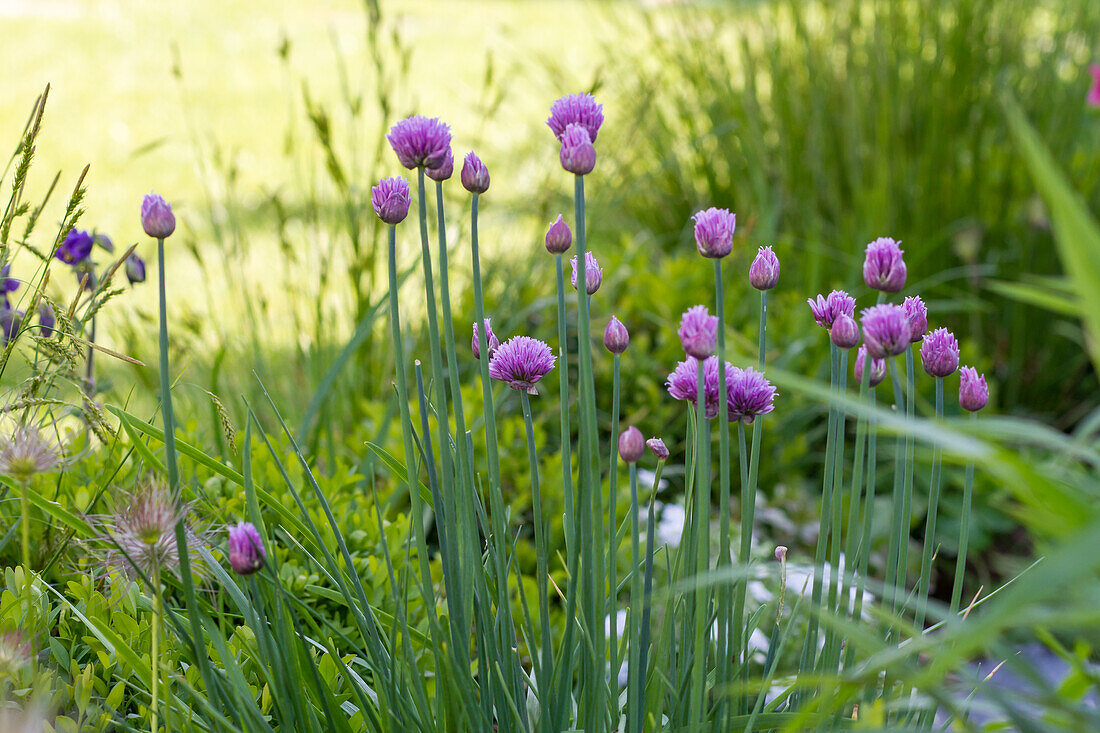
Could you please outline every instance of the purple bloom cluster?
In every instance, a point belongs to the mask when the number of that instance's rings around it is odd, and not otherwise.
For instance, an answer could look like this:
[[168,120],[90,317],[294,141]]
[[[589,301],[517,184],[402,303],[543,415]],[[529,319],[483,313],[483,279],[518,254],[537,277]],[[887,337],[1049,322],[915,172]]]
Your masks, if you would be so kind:
[[780,263],[771,246],[760,247],[749,269],[749,282],[757,290],[766,291],[775,287],[778,282],[780,271]]
[[240,575],[249,575],[262,569],[266,561],[266,552],[261,537],[253,524],[241,521],[237,525],[229,527],[229,561],[233,570]]
[[168,237],[174,232],[176,224],[175,218],[170,205],[166,202],[164,198],[154,193],[150,193],[144,197],[141,209],[141,217],[143,228],[147,235],[153,238],[164,239]]
[[844,314],[850,317],[854,316],[855,300],[843,290],[832,290],[827,297],[819,294],[815,299],[807,299],[816,323],[827,330],[831,329],[838,316]]
[[[491,326],[491,318],[486,317],[484,320],[486,342],[490,358],[500,345],[499,339],[495,334]],[[475,358],[480,359],[479,326],[475,321],[472,325],[472,351]]]
[[448,145],[445,157],[442,164],[436,168],[426,168],[425,172],[428,178],[440,183],[448,180],[452,177],[454,168],[454,157],[451,149]]
[[705,359],[714,354],[717,341],[718,318],[709,314],[707,308],[701,304],[690,308],[683,314],[679,334],[684,349],[687,354],[698,359]]
[[910,343],[916,343],[922,340],[927,332],[928,327],[927,316],[927,309],[922,299],[918,296],[911,296],[905,298],[902,306],[910,326]]
[[596,152],[590,135],[584,126],[577,124],[569,124],[560,138],[561,144],[559,156],[561,165],[566,171],[579,175],[586,175],[594,169],[596,158]]
[[946,377],[955,372],[959,365],[959,345],[954,335],[947,328],[938,328],[924,337],[920,352],[922,363],[925,370],[931,376],[941,378]]
[[377,185],[372,188],[372,205],[377,216],[384,222],[391,225],[396,225],[406,218],[410,207],[411,201],[407,180],[399,176],[381,179]]
[[[585,278],[586,292],[590,295],[595,294],[602,283],[603,272],[597,261],[591,251],[585,251]],[[575,255],[570,261],[572,266],[571,282],[574,288],[577,289],[578,275],[578,259]]]
[[965,366],[960,369],[960,379],[959,402],[961,407],[967,411],[974,412],[981,410],[988,403],[989,393],[984,375],[980,375],[973,367]]
[[555,357],[547,344],[539,340],[526,336],[516,336],[500,345],[491,358],[489,365],[489,373],[492,378],[505,382],[514,389],[526,391],[530,394],[537,394],[536,383],[552,370],[555,364]]
[[487,168],[477,155],[472,151],[465,156],[464,163],[461,173],[461,180],[463,187],[471,193],[480,194],[484,193],[488,190],[490,183],[490,176]]
[[601,126],[604,120],[602,104],[598,104],[593,96],[585,93],[565,95],[551,105],[550,116],[547,120],[547,124],[557,139],[561,141],[569,124],[576,124],[582,127],[588,134],[590,143],[594,144]]
[[866,246],[863,270],[864,279],[868,287],[888,293],[897,293],[905,286],[907,271],[903,256],[903,252],[895,240],[888,237],[882,237],[871,242]]
[[[884,379],[886,374],[886,363],[884,359],[878,358],[872,358],[869,376],[869,386],[874,387],[881,383]],[[862,384],[864,366],[867,358],[867,350],[866,346],[859,346],[854,364],[854,375],[857,383]]]
[[444,166],[450,149],[451,139],[450,127],[437,118],[430,118],[420,115],[413,115],[394,124],[388,133],[387,138],[402,165],[411,170],[420,167],[431,169]]
[[570,228],[559,214],[557,218],[551,225],[546,233],[544,242],[546,248],[551,254],[558,255],[562,254],[570,249],[572,242],[572,233]]
[[[668,392],[674,399],[686,401],[696,406],[698,389],[697,378],[699,360],[690,355],[686,360],[679,362],[666,381]],[[704,375],[704,409],[707,419],[718,416],[720,405],[718,363],[717,356],[710,356],[703,361]],[[727,376],[732,370],[732,365],[727,364]]]
[[767,414],[774,409],[773,402],[777,392],[776,388],[766,379],[762,373],[750,367],[743,369],[727,366],[727,401],[728,417],[730,422],[740,421],[750,425],[757,416]]
[[910,324],[904,309],[900,306],[892,304],[880,304],[864,310],[861,315],[861,320],[865,344],[870,355],[875,358],[884,358],[904,353],[910,342]]
[[736,227],[736,215],[725,209],[713,207],[697,212],[693,215],[695,240],[699,254],[708,258],[723,258],[731,252],[733,237]]

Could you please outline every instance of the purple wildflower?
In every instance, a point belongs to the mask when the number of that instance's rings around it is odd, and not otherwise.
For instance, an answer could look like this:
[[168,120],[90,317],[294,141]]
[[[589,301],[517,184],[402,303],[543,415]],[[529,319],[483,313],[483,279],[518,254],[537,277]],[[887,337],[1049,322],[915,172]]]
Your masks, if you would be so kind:
[[421,115],[413,115],[394,124],[388,133],[387,138],[403,166],[411,170],[419,167],[428,168],[438,168],[444,165],[450,148],[451,140],[450,127],[437,118],[428,118]]
[[263,568],[266,560],[266,551],[259,533],[253,524],[241,521],[236,526],[230,526],[228,531],[229,561],[232,568],[237,574],[248,575],[256,572]]
[[11,267],[10,264],[0,267],[0,302],[7,303],[7,293],[15,292],[20,286],[20,280],[10,277],[10,271]]
[[[886,364],[884,359],[876,358],[872,358],[869,376],[869,386],[874,387],[881,383],[884,379],[886,375]],[[854,375],[857,383],[862,384],[864,366],[866,359],[866,346],[860,346],[854,364]]]
[[849,349],[858,345],[860,340],[860,330],[854,318],[845,313],[841,313],[835,320],[832,326],[829,330],[831,341],[838,347],[844,349]]
[[146,278],[146,266],[142,258],[135,253],[130,253],[125,262],[125,273],[127,278],[131,285],[144,282]]
[[629,343],[629,333],[625,326],[614,316],[612,316],[605,330],[604,339],[604,344],[608,351],[617,355],[622,354],[626,349]]
[[547,123],[557,139],[561,140],[569,124],[577,124],[583,127],[588,133],[590,141],[594,144],[603,121],[602,104],[598,104],[591,94],[570,94],[562,97],[552,104],[549,117]]
[[47,338],[53,335],[56,322],[56,316],[52,306],[48,303],[43,301],[39,307],[39,323],[44,334]]
[[699,254],[708,258],[723,258],[731,252],[733,237],[736,227],[736,215],[725,209],[713,207],[697,212],[693,215],[695,240]]
[[1089,106],[1096,108],[1100,108],[1100,64],[1091,64],[1089,70],[1093,80],[1086,97],[1086,101]]
[[819,294],[815,299],[807,299],[816,323],[829,331],[839,315],[844,314],[850,317],[854,316],[855,300],[843,290],[832,290],[827,297]]
[[26,483],[33,476],[50,472],[60,465],[62,460],[59,449],[45,437],[40,429],[31,425],[23,425],[16,428],[9,434],[0,439],[0,474],[11,477],[19,483]]
[[618,441],[618,448],[619,454],[623,461],[627,463],[634,463],[641,459],[646,447],[646,444],[642,434],[635,426],[631,425],[626,428],[620,435]]
[[888,293],[896,293],[904,287],[907,275],[907,271],[902,252],[898,242],[888,237],[881,237],[869,243],[866,248],[863,269],[864,280],[869,287]]
[[988,403],[989,393],[984,375],[979,375],[973,367],[964,366],[960,370],[960,381],[959,402],[961,407],[970,412],[975,412],[982,409]]
[[647,446],[659,460],[666,460],[670,454],[662,439],[657,437],[653,437],[646,441]]
[[[491,326],[491,318],[486,317],[484,320],[486,342],[490,359],[500,345],[499,339],[495,334]],[[475,358],[480,359],[480,350],[479,329],[478,325],[475,321],[472,325],[472,351]]]
[[687,354],[698,359],[704,359],[714,354],[717,341],[718,318],[709,314],[707,308],[701,304],[690,308],[683,314],[681,324],[678,332],[683,346]]
[[910,342],[910,326],[903,307],[893,304],[880,304],[864,310],[860,316],[865,344],[872,357],[879,358],[894,356],[904,353]]
[[24,315],[23,311],[4,306],[0,303],[0,337],[0,346],[7,346],[15,337],[19,333]]
[[905,298],[902,306],[910,326],[910,342],[915,343],[921,341],[927,332],[928,327],[927,320],[927,309],[922,299],[918,296],[911,296]]
[[450,146],[448,146],[444,160],[437,168],[427,168],[425,172],[427,177],[437,182],[444,182],[451,178],[453,174],[454,162],[454,157]]
[[487,168],[477,155],[472,151],[465,156],[461,177],[462,184],[470,193],[481,194],[488,190],[490,183],[490,176]]
[[750,425],[756,417],[771,412],[774,408],[772,404],[777,393],[776,388],[766,379],[762,373],[750,367],[743,369],[737,367],[727,368],[727,383],[726,388],[728,419],[732,422],[741,421]]
[[407,180],[399,176],[381,179],[377,185],[372,188],[371,200],[376,215],[384,222],[391,225],[396,225],[407,217],[411,201]]
[[[697,374],[699,361],[690,355],[686,360],[679,362],[673,372],[669,374],[666,383],[669,394],[675,399],[689,402],[695,406],[697,399]],[[717,356],[710,356],[704,362],[704,406],[705,414],[708,419],[716,417],[719,413],[721,396],[719,388]],[[727,363],[727,375],[733,369],[732,365]]]
[[578,124],[569,124],[562,136],[559,157],[561,165],[566,171],[579,175],[586,175],[593,170],[596,160],[596,153],[589,134],[584,127]]
[[150,193],[144,197],[141,209],[142,226],[148,236],[159,239],[164,239],[168,237],[174,232],[176,224],[175,218],[170,205],[166,202],[164,198],[154,193]]
[[569,250],[572,243],[572,233],[570,228],[559,214],[557,219],[551,224],[545,236],[545,247],[551,254],[558,255],[562,254]]
[[524,389],[530,394],[538,394],[534,385],[554,368],[555,359],[549,346],[540,340],[525,336],[516,336],[502,344],[491,357],[489,371],[491,377],[503,381],[516,390]]
[[[597,261],[591,251],[585,251],[585,274],[586,292],[590,295],[596,293],[602,282],[603,272]],[[575,255],[570,261],[572,266],[572,271],[571,282],[574,288],[577,289],[578,273],[578,259]]]
[[959,345],[954,335],[947,328],[938,328],[924,337],[920,350],[921,359],[925,370],[929,375],[940,378],[946,377],[955,372],[959,365]]
[[775,287],[778,281],[780,273],[780,263],[771,246],[760,247],[749,269],[749,281],[754,288],[761,291],[766,291]]
[[[78,230],[74,228],[70,230],[55,253],[55,257],[66,264],[75,265],[89,257],[95,240],[90,233],[84,230]],[[143,205],[143,221],[145,207]]]

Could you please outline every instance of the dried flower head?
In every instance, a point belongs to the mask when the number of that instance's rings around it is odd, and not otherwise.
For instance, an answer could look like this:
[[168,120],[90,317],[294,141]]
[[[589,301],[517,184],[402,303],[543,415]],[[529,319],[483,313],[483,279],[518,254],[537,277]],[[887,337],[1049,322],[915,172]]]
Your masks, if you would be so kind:
[[[486,342],[490,359],[499,347],[500,343],[498,338],[491,327],[491,318],[487,317],[484,320]],[[478,325],[475,321],[472,325],[472,351],[475,358],[480,359],[480,350],[479,329]]]
[[974,412],[981,410],[988,403],[989,393],[984,375],[980,375],[973,367],[964,366],[960,370],[960,381],[959,402],[961,407],[967,411]]
[[586,175],[593,170],[596,162],[596,152],[589,134],[585,128],[578,124],[569,124],[561,137],[561,145],[559,155],[560,163],[566,171],[579,175]]
[[833,290],[827,296],[817,295],[815,299],[806,299],[816,323],[827,330],[829,330],[839,315],[844,314],[850,317],[854,316],[855,300],[843,290]]
[[557,139],[561,140],[569,124],[577,124],[583,127],[589,135],[590,141],[594,144],[603,121],[602,104],[597,103],[593,96],[585,93],[565,95],[553,103],[550,110],[550,116],[547,120],[548,125]]
[[384,222],[391,225],[396,225],[407,217],[411,201],[407,180],[399,176],[381,179],[377,185],[372,188],[372,205],[377,216]]
[[629,343],[629,333],[625,326],[613,315],[605,328],[604,339],[604,344],[608,351],[616,355],[621,354],[625,351]]
[[[69,231],[55,253],[55,257],[66,264],[76,265],[89,257],[93,247],[94,239],[90,233],[85,230],[78,230],[74,228]],[[143,205],[143,222],[144,220],[146,206]]]
[[256,572],[263,568],[266,561],[266,552],[261,537],[253,524],[241,521],[237,525],[228,527],[229,562],[233,570],[240,575],[248,575]]
[[623,461],[627,463],[634,463],[641,459],[646,448],[646,444],[642,434],[635,426],[631,425],[626,428],[620,435],[618,441],[618,448],[619,454]]
[[[699,360],[690,355],[686,360],[679,362],[666,381],[668,392],[674,399],[686,401],[693,405],[697,405],[697,393],[698,389],[697,376]],[[719,389],[718,360],[714,355],[703,360],[704,374],[704,414],[708,419],[716,417],[719,413],[722,395]],[[733,368],[732,364],[727,363],[727,375]]]
[[38,427],[30,425],[20,425],[0,439],[0,473],[14,479],[17,483],[26,484],[36,475],[49,473],[60,466],[62,461],[59,449],[47,439]]
[[443,166],[450,151],[451,137],[450,127],[437,118],[430,118],[420,115],[413,115],[394,124],[388,133],[387,138],[403,166],[410,170],[420,167],[432,169]]
[[921,341],[927,332],[928,327],[927,318],[927,309],[922,299],[918,296],[909,296],[904,299],[902,306],[910,326],[910,342],[915,343]]
[[832,326],[829,330],[830,337],[832,341],[838,348],[847,349],[852,348],[859,344],[860,336],[860,330],[854,318],[845,313],[841,313],[835,320]]
[[909,321],[903,308],[894,304],[880,304],[864,310],[861,314],[861,319],[864,341],[871,356],[875,358],[886,358],[904,353],[910,342],[910,328]]
[[868,287],[888,293],[897,293],[905,286],[907,271],[902,252],[898,242],[888,237],[882,237],[871,242],[866,246],[863,270],[864,279]]
[[174,232],[176,224],[175,218],[170,205],[166,202],[164,198],[154,193],[150,193],[144,197],[141,209],[142,226],[147,235],[154,238],[163,239],[168,237]]
[[545,247],[551,254],[558,255],[565,253],[571,247],[572,241],[572,233],[570,228],[559,214],[557,219],[551,224],[545,236]]
[[451,149],[448,145],[446,152],[445,158],[440,166],[436,168],[427,168],[425,171],[427,177],[437,182],[444,182],[450,179],[453,174],[454,164],[454,157]]
[[[585,251],[585,274],[586,292],[590,295],[595,294],[602,283],[603,272],[596,259],[591,251]],[[578,259],[575,255],[570,261],[572,266],[571,282],[574,288],[577,289],[578,275]]]
[[470,193],[481,194],[488,190],[490,183],[490,176],[487,168],[477,155],[472,151],[465,156],[461,177],[462,184]]
[[930,376],[941,378],[946,377],[955,372],[959,365],[959,345],[953,334],[947,328],[938,328],[924,337],[920,352],[923,367]]
[[716,316],[709,315],[708,309],[702,305],[697,305],[690,308],[683,314],[681,324],[678,333],[686,353],[698,359],[704,359],[714,354],[717,341],[718,320]]
[[490,377],[505,382],[514,389],[526,391],[530,394],[537,394],[536,383],[552,370],[555,364],[555,357],[547,344],[539,340],[526,336],[516,336],[502,344],[492,356],[489,365]]
[[[886,375],[886,364],[884,359],[878,358],[872,358],[870,370],[868,377],[870,387],[875,387],[883,381]],[[854,364],[854,375],[857,383],[862,384],[864,366],[866,359],[866,346],[860,346]]]
[[737,367],[727,368],[727,383],[726,388],[728,419],[732,422],[740,421],[750,425],[757,416],[767,414],[774,409],[773,402],[777,392],[776,388],[766,379],[762,373],[750,367],[743,369]]
[[646,441],[646,445],[659,460],[665,460],[669,457],[670,453],[662,439],[657,437],[653,437]]
[[698,212],[693,215],[695,240],[699,254],[708,258],[725,258],[732,250],[733,237],[736,227],[736,215],[725,209],[712,207]]
[[756,289],[762,291],[770,290],[777,285],[780,274],[780,263],[771,246],[759,247],[756,257],[750,265],[749,274],[750,284]]

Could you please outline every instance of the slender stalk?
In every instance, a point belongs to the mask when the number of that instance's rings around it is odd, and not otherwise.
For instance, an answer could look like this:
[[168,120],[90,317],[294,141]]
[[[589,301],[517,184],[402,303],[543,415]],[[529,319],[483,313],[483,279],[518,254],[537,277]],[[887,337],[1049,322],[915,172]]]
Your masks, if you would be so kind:
[[[719,447],[720,531],[720,547],[717,565],[719,570],[730,566],[732,561],[730,542],[730,449],[729,420],[720,415]],[[722,583],[718,592],[717,678],[715,687],[723,691],[730,682],[730,624],[732,609],[732,586],[728,583]],[[716,299],[716,315],[718,319],[717,352],[720,392],[721,395],[726,381],[724,294],[722,275],[722,259],[716,258],[714,262],[714,272]],[[726,696],[723,692],[716,720],[722,728],[728,706]]]
[[[832,503],[831,524],[831,549],[829,558],[831,569],[827,607],[829,611],[839,613],[837,599],[841,583],[840,572],[840,549],[842,540],[843,520],[843,474],[845,442],[846,411],[841,405],[836,410],[836,436],[834,441]],[[839,659],[840,643],[835,627],[830,626],[826,634],[825,654],[823,658],[828,666],[828,670],[839,669]],[[847,372],[848,350],[838,348],[839,355],[838,382],[838,392],[843,395],[847,389]],[[852,558],[845,558],[849,563]]]
[[[896,610],[897,597],[898,549],[901,539],[902,510],[903,506],[905,442],[900,436],[895,439],[895,460],[892,503],[894,512],[888,548],[885,586],[884,591],[888,597],[891,611]],[[902,387],[895,358],[889,358],[889,368],[894,390],[894,402],[896,411],[900,414],[904,412],[905,405],[902,393]]]
[[[856,542],[866,542],[858,531],[860,515],[861,495],[863,490],[864,470],[866,463],[866,451],[868,440],[868,420],[861,414],[857,420],[855,449],[852,464],[852,476],[849,495],[849,509],[847,525],[848,530],[845,546],[846,567],[844,587],[841,600],[846,605],[852,601],[851,597],[856,575],[860,545]],[[860,379],[860,402],[865,401],[874,396],[869,394],[870,384],[870,368],[865,368]],[[853,605],[852,620],[858,622]]]
[[705,631],[709,617],[707,610],[707,591],[702,577],[708,566],[709,543],[708,539],[709,475],[706,440],[709,436],[708,423],[705,412],[705,389],[704,360],[697,361],[696,435],[696,485],[694,491],[694,507],[692,513],[692,526],[695,539],[694,588],[693,614],[694,628],[689,706],[689,730],[701,730],[706,712],[705,684],[707,656]]
[[618,647],[617,614],[617,573],[618,539],[616,515],[617,511],[617,438],[619,434],[620,390],[620,354],[613,354],[613,391],[611,415],[612,420],[609,463],[608,526],[608,589],[609,646],[611,659],[611,672],[609,681],[611,705],[615,706],[619,696],[618,675],[621,664]]
[[[163,611],[163,601],[158,564],[154,557],[154,564],[152,580],[154,584],[153,614],[151,626],[151,653],[150,666],[152,687],[151,692],[150,715],[150,733],[156,733],[158,728],[158,714],[159,692],[161,681],[160,646],[160,639]],[[170,726],[165,725],[167,729],[171,730]]]
[[759,368],[762,372],[765,366],[766,344],[766,332],[767,310],[768,290],[760,291],[759,335],[758,360]]
[[642,606],[642,578],[639,572],[641,566],[640,537],[640,526],[636,463],[629,463],[631,529],[631,563],[629,612],[627,706],[628,728],[638,720],[638,711],[634,708],[640,695],[639,680],[644,679],[644,671],[639,666],[640,660],[639,651],[641,627],[640,615]]
[[[959,612],[961,602],[968,547],[972,501],[974,472],[974,463],[971,459],[967,464],[965,476],[962,511],[960,519],[960,537],[951,602],[951,611],[953,615]],[[972,423],[978,418],[976,412],[969,415]]]
[[538,458],[535,446],[529,397],[527,393],[521,389],[520,393],[526,432],[529,464],[530,465],[535,543],[537,568],[537,585],[539,596],[539,610],[542,647],[537,666],[538,671],[538,687],[540,700],[548,700],[548,693],[553,673],[553,658],[549,615],[548,574],[548,555],[542,511],[542,500],[539,485]]
[[20,481],[21,492],[20,496],[21,516],[21,555],[22,563],[27,580],[28,588],[30,584],[30,515],[31,505],[30,498],[31,484],[30,480]]
[[[941,451],[938,444],[933,449],[933,454],[929,495],[929,501],[924,542],[920,580],[918,585],[916,627],[919,631],[923,628],[926,615],[931,569],[936,537],[936,527],[941,488]],[[936,401],[936,420],[943,418],[943,378],[935,377]]]
[[[905,466],[903,490],[903,502],[899,520],[898,569],[896,579],[898,588],[896,597],[901,604],[906,596],[910,528],[912,512],[912,498],[914,478],[914,460],[915,440],[912,433],[907,432],[905,436]],[[906,424],[911,424],[914,417],[914,387],[915,377],[913,344],[910,344],[906,351]]]
[[645,572],[640,629],[638,640],[638,659],[635,692],[630,709],[635,713],[628,727],[629,733],[641,733],[644,723],[646,702],[645,687],[649,650],[653,563],[655,535],[655,497],[665,461],[659,459],[655,472],[653,487],[650,495],[647,520],[647,533],[645,563]]

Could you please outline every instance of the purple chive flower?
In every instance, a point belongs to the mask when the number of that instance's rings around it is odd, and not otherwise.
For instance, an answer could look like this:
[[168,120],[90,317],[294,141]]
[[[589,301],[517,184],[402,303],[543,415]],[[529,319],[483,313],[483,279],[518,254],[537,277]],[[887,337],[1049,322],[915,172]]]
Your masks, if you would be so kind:
[[864,310],[860,316],[865,344],[871,356],[875,358],[882,358],[894,356],[904,353],[910,342],[910,326],[903,307],[892,304],[880,304]]
[[54,328],[56,324],[56,317],[53,309],[48,302],[41,302],[39,309],[39,323],[46,337],[52,336],[54,332]]
[[888,237],[881,237],[869,243],[866,248],[863,269],[864,280],[869,287],[888,293],[896,293],[904,287],[907,275],[907,271],[902,252],[898,242]]
[[924,337],[920,350],[921,359],[924,369],[929,375],[940,378],[946,377],[955,372],[959,365],[959,345],[954,335],[947,328],[938,328]]
[[762,373],[750,367],[743,369],[732,367],[732,369],[727,368],[727,383],[726,388],[728,419],[732,422],[740,421],[750,425],[757,416],[767,414],[774,409],[772,404],[777,393],[776,388],[766,379]]
[[646,441],[646,445],[654,454],[659,460],[666,460],[670,454],[662,439],[657,437],[653,437]]
[[[884,379],[886,375],[886,364],[884,359],[876,358],[872,358],[869,377],[869,386],[874,387],[881,383]],[[862,384],[864,366],[866,359],[866,346],[860,346],[854,364],[854,375],[857,383]]]
[[608,351],[617,355],[622,354],[626,349],[629,343],[629,333],[625,326],[614,316],[612,316],[605,330],[604,339],[604,344]]
[[594,97],[589,94],[570,94],[562,97],[552,104],[549,117],[547,123],[557,139],[561,140],[569,124],[578,124],[586,130],[593,145],[603,122],[602,104],[597,103]]
[[444,161],[436,168],[427,168],[425,172],[427,177],[437,182],[444,182],[453,176],[454,161],[453,152],[448,145]]
[[516,336],[500,345],[491,358],[489,366],[490,377],[505,382],[515,390],[525,390],[530,394],[538,394],[534,385],[554,368],[555,359],[549,346],[540,340],[525,336]]
[[829,330],[831,340],[838,348],[849,349],[858,345],[860,340],[860,330],[854,318],[845,313],[841,313],[835,320],[832,326]]
[[704,359],[714,354],[717,341],[718,318],[709,314],[707,308],[701,304],[690,308],[683,314],[681,323],[678,333],[686,353],[698,359]]
[[15,337],[18,333],[21,327],[24,314],[23,311],[14,309],[9,307],[0,307],[0,335],[2,335],[2,346],[7,346]]
[[176,224],[175,218],[170,205],[166,202],[164,198],[154,193],[150,193],[144,197],[141,209],[141,219],[143,228],[147,235],[153,238],[164,239],[168,237],[174,232]]
[[376,215],[384,222],[391,225],[396,225],[407,217],[411,201],[407,180],[399,176],[381,179],[377,185],[372,188],[371,200]]
[[910,325],[910,342],[915,343],[921,341],[927,332],[927,309],[922,299],[918,296],[911,296],[905,298],[902,306]]
[[756,257],[750,265],[749,274],[750,283],[756,290],[766,291],[775,287],[778,281],[780,273],[780,263],[771,246],[759,247]]
[[388,133],[387,138],[403,166],[410,170],[420,167],[432,169],[443,166],[450,150],[451,138],[450,127],[437,118],[428,118],[421,115],[413,115],[394,124]]
[[470,193],[481,194],[488,190],[490,183],[490,176],[487,168],[477,155],[472,151],[465,156],[461,177],[462,184]]
[[[486,344],[489,351],[489,356],[491,359],[494,353],[500,345],[498,338],[493,331],[491,325],[491,318],[484,318]],[[480,352],[479,329],[478,325],[475,321],[472,325],[472,351],[475,358],[480,359]]]
[[816,323],[827,330],[829,330],[839,315],[844,314],[850,317],[854,316],[855,300],[843,290],[832,290],[827,297],[819,294],[815,299],[807,299]]
[[256,572],[263,568],[266,560],[266,552],[261,537],[253,524],[241,521],[237,525],[228,527],[229,561],[232,568],[237,574],[248,575]]
[[967,411],[974,412],[980,410],[987,404],[989,396],[988,389],[984,375],[979,375],[973,367],[964,366],[960,370],[960,379],[959,402],[961,407]]
[[[93,247],[94,239],[91,234],[84,230],[78,230],[74,228],[70,230],[55,253],[55,257],[66,264],[75,265],[88,258]],[[143,222],[145,207],[143,205]]]
[[570,228],[559,214],[557,219],[551,224],[545,236],[545,247],[551,254],[558,255],[562,254],[569,250],[572,243],[572,233]]
[[[597,261],[591,251],[585,251],[585,274],[586,292],[590,295],[596,293],[602,282],[603,272]],[[578,259],[575,255],[570,261],[572,266],[571,282],[574,288],[577,289],[578,271]]]
[[643,435],[635,426],[631,425],[626,428],[620,435],[618,441],[618,448],[619,454],[623,461],[627,463],[634,463],[641,459],[645,451],[646,445]]
[[[699,361],[690,355],[686,360],[679,362],[673,372],[669,374],[666,384],[669,394],[675,399],[689,402],[693,405],[697,405],[697,374]],[[720,408],[720,395],[718,375],[718,357],[710,356],[704,362],[704,404],[705,416],[709,419],[717,416]],[[727,363],[727,375],[734,367]]]
[[713,207],[697,212],[693,215],[695,240],[699,254],[708,258],[723,258],[731,252],[733,236],[736,228],[736,215],[727,210]]
[[593,171],[596,160],[596,153],[589,134],[584,127],[578,124],[569,124],[561,138],[561,146],[559,156],[561,165],[567,171],[579,175],[585,175]]
[[135,253],[130,253],[125,262],[125,273],[128,280],[131,285],[144,282],[146,278],[146,267],[143,259]]
[[1086,97],[1086,101],[1089,106],[1096,108],[1100,108],[1100,64],[1092,64],[1089,68],[1089,72],[1092,77],[1092,83]]

